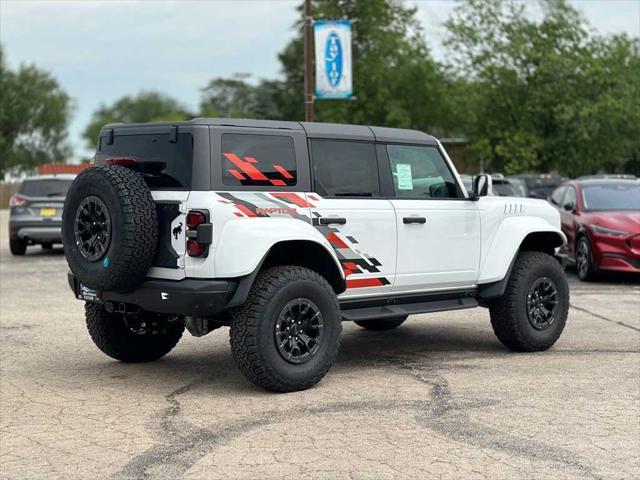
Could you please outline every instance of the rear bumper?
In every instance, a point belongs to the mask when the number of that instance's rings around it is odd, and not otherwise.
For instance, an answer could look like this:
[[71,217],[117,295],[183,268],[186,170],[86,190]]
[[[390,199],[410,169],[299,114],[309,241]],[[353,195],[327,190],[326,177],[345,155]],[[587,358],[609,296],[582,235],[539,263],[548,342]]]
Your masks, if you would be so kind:
[[144,310],[152,312],[201,317],[214,315],[225,309],[237,287],[237,282],[233,280],[184,279],[179,281],[167,280],[148,279],[132,292],[123,293],[94,291],[81,287],[80,283],[70,272],[68,276],[69,284],[76,297],[81,300],[100,303],[121,303],[138,306]]
[[10,221],[9,226],[9,234],[10,238],[19,238],[25,240],[32,240],[38,242],[62,242],[62,223],[59,221],[36,221],[22,222]]

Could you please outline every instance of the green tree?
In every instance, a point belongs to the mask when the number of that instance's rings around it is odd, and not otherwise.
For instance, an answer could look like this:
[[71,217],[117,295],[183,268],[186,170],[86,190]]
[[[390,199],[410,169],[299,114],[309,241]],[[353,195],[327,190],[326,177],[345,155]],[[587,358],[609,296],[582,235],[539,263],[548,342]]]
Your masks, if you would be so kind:
[[204,116],[223,117],[251,118],[254,116],[253,112],[255,91],[255,87],[246,82],[248,74],[236,74],[231,78],[215,78],[211,80],[207,86],[202,89],[201,112]]
[[72,107],[71,99],[50,74],[32,65],[23,65],[13,72],[6,66],[3,50],[0,46],[0,176],[10,170],[26,170],[45,163],[66,161],[69,157],[71,152],[67,142],[67,126],[70,118]]
[[447,23],[452,71],[468,82],[464,102],[459,102],[465,129],[474,141],[473,148],[488,160],[490,169],[510,173],[557,170],[570,175],[590,173],[600,170],[620,170],[629,159],[638,158],[640,142],[640,75],[638,40],[623,36],[599,37],[594,35],[583,17],[564,0],[543,0],[539,2],[541,16],[531,15],[531,4],[514,0],[463,0]]
[[230,79],[220,77],[212,79],[206,87],[202,89],[202,98],[200,108],[202,116],[271,119],[280,119],[280,114],[276,100],[276,96],[279,90],[280,82],[271,80],[261,80],[256,86],[248,82],[250,75],[246,74],[236,74]]
[[[423,129],[437,132],[455,127],[455,122],[447,103],[447,93],[451,85],[431,56],[425,43],[422,28],[416,17],[416,9],[407,7],[399,1],[387,0],[350,1],[342,0],[324,0],[312,2],[314,20],[347,18],[353,21],[353,68],[354,100],[319,100],[315,102],[315,120]],[[295,26],[300,33],[283,49],[279,56],[284,78],[274,93],[279,112],[282,118],[301,121],[304,117],[303,92],[303,59],[302,10],[300,6],[300,19]]]
[[90,148],[94,147],[99,135],[100,130],[106,123],[121,122],[125,123],[164,122],[180,121],[193,117],[191,113],[176,100],[169,96],[158,92],[146,91],[133,96],[125,96],[119,99],[110,106],[102,105],[93,114],[89,124],[82,135]]

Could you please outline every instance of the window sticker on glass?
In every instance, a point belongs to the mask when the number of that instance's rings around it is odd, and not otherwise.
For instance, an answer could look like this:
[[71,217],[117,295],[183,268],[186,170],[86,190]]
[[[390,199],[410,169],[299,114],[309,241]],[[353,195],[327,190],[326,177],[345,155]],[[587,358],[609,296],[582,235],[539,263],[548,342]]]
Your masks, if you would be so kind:
[[396,167],[397,184],[399,190],[413,190],[413,184],[411,166],[410,164],[397,164]]

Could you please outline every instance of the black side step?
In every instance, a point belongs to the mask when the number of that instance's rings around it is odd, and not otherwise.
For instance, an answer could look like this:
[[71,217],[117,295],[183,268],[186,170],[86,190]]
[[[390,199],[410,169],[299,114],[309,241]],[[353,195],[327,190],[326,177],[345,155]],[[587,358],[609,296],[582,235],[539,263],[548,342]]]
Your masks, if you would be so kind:
[[444,311],[464,309],[477,307],[478,303],[475,298],[467,297],[446,299],[401,304],[344,309],[340,312],[344,321],[357,321],[381,318],[385,318],[417,314],[439,312]]

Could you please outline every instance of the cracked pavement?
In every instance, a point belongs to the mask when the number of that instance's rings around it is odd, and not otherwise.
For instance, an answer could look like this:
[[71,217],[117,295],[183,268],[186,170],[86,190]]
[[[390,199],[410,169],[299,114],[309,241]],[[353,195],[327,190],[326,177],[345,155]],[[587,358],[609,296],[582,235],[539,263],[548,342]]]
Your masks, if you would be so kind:
[[487,310],[479,309],[414,316],[393,332],[370,332],[345,322],[341,353],[332,369],[319,385],[307,391],[281,395],[264,392],[245,381],[231,359],[226,327],[198,340],[186,334],[172,353],[155,363],[128,365],[109,359],[92,344],[84,324],[82,303],[75,300],[66,283],[66,264],[60,248],[49,254],[33,246],[23,258],[12,257],[8,251],[6,211],[0,212],[0,479],[42,478],[157,479],[312,478],[316,479],[481,478],[631,479],[640,477],[640,284],[625,276],[585,285],[570,273],[572,306],[567,326],[558,343],[548,352],[520,355],[506,351],[492,334]]

